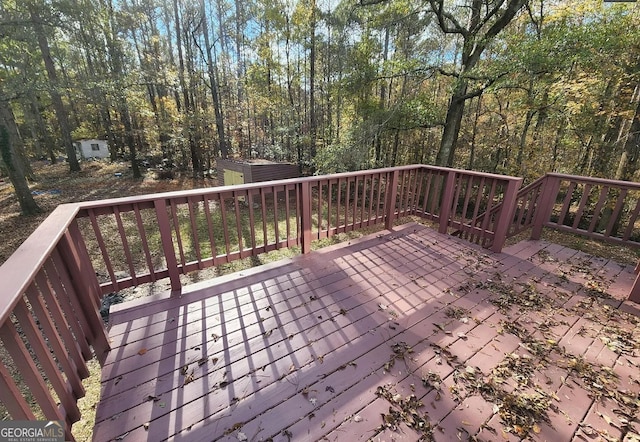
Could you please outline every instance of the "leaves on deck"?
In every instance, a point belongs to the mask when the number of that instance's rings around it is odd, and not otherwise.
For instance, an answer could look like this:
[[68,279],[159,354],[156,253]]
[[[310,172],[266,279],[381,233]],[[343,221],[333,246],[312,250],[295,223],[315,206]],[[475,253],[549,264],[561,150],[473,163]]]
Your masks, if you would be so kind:
[[244,422],[238,422],[234,424],[230,427],[231,428],[226,429],[223,434],[225,435],[229,435],[236,431],[240,430],[244,424]]
[[460,319],[465,318],[463,317],[469,316],[469,311],[466,309],[459,307],[451,306],[444,310],[444,312],[445,316],[449,318]]
[[142,348],[136,353],[139,355],[143,355],[147,353],[147,349],[146,348]]
[[481,285],[482,288],[486,288],[495,295],[489,301],[499,308],[500,312],[505,313],[514,305],[519,307],[521,311],[537,310],[553,306],[553,300],[548,296],[540,292],[536,286],[535,281],[531,280],[526,284],[517,284],[517,288],[512,284],[507,284],[501,281],[488,280],[487,283]]
[[428,373],[422,376],[422,385],[426,388],[432,388],[436,390],[440,390],[442,382],[441,376],[439,374],[435,373],[430,370]]
[[425,405],[413,394],[405,397],[398,393],[395,393],[389,385],[377,386],[376,394],[378,397],[386,399],[390,404],[388,412],[381,415],[383,423],[375,430],[380,433],[388,429],[395,431],[399,430],[402,423],[417,431],[420,435],[420,440],[427,441],[433,440],[433,432],[434,428],[428,419],[428,415],[419,410]]
[[406,363],[406,357],[414,352],[413,348],[409,346],[406,342],[402,341],[395,343],[391,345],[392,353],[389,359],[383,366],[383,367],[386,372],[390,372],[393,367],[394,367],[396,360],[405,360]]

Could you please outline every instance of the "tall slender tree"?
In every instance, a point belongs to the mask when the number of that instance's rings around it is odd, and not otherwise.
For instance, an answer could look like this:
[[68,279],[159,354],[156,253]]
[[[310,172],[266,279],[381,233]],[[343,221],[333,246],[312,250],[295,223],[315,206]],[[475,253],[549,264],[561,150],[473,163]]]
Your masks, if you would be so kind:
[[26,2],[29,13],[31,22],[38,44],[46,70],[49,81],[49,93],[51,97],[59,127],[64,147],[66,152],[69,165],[71,172],[80,171],[80,165],[77,158],[76,152],[71,133],[71,128],[67,113],[59,89],[60,86],[57,73],[50,49],[48,38],[44,28],[44,23],[37,5],[31,0]]

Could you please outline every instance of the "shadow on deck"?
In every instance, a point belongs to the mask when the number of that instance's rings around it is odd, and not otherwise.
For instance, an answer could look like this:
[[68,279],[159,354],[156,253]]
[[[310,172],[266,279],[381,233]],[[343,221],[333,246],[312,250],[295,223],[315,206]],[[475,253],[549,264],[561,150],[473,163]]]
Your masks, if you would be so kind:
[[496,254],[417,224],[411,224],[294,258],[186,287],[183,296],[138,300],[112,307],[109,335],[112,348],[102,370],[102,397],[97,413],[94,440],[171,440],[175,441],[254,440],[419,440],[464,440],[475,435],[480,440],[520,440],[522,435],[537,440],[569,441],[582,436],[606,435],[620,439],[635,426],[639,394],[638,309],[625,299],[634,280],[634,269],[544,241],[523,241]]

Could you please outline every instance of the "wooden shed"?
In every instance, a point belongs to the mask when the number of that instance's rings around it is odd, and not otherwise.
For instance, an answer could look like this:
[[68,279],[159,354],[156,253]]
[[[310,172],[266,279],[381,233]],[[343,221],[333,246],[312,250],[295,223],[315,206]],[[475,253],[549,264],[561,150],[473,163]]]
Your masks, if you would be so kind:
[[261,159],[241,160],[217,159],[217,163],[218,181],[219,185],[232,185],[276,180],[300,177],[299,169],[297,165],[289,163],[279,163]]

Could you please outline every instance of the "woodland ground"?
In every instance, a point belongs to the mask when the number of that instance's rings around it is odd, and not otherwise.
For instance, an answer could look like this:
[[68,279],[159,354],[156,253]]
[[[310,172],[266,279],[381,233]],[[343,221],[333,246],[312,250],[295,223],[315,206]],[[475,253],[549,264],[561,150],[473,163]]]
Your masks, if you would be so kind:
[[[69,174],[67,164],[50,165],[43,162],[37,162],[32,165],[37,178],[31,185],[34,196],[44,213],[31,217],[20,216],[18,203],[13,193],[13,189],[6,179],[0,185],[0,265],[5,262],[8,258],[58,204],[65,203],[197,188],[217,186],[217,178],[207,178],[197,181],[188,176],[167,180],[157,180],[153,172],[149,171],[142,180],[133,180],[127,163],[89,162],[83,163],[81,172]],[[612,258],[621,263],[634,264],[638,261],[638,253],[623,247],[611,246],[570,235],[547,231],[542,235],[549,241],[565,245],[598,256]],[[74,436],[79,440],[91,440],[95,407],[99,400],[100,386],[99,365],[93,361],[90,366],[92,375],[86,382],[87,396],[80,401],[83,419],[74,425]],[[258,260],[246,260],[230,264],[220,269],[214,269],[208,277],[211,277],[293,254],[296,251],[280,251],[277,255]],[[318,247],[354,236],[340,235],[315,246]],[[509,243],[516,242],[527,237],[526,231],[520,237],[512,238]],[[141,291],[134,290],[124,297],[139,296]],[[0,412],[0,418],[7,418],[6,414]]]

